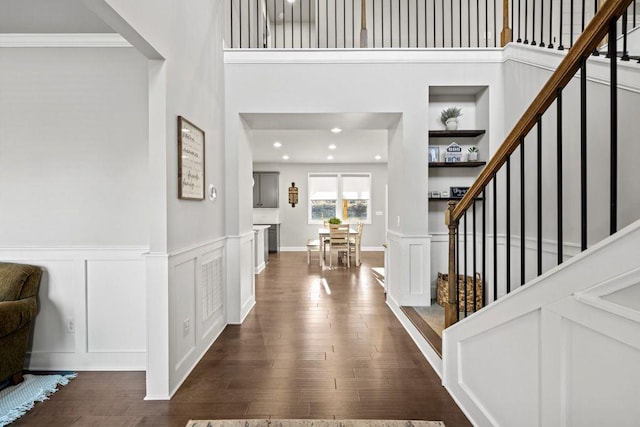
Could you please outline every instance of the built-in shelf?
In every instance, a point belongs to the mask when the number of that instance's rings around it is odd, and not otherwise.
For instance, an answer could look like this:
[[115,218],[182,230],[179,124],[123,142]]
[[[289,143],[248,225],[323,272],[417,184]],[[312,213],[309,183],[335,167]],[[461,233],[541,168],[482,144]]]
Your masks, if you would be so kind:
[[[429,197],[428,200],[431,201],[452,201],[450,200],[458,201],[462,200],[462,198],[442,197]],[[474,199],[476,200],[481,201],[484,199],[480,197],[478,198]]]
[[445,168],[460,167],[467,167],[471,168],[476,167],[480,167],[486,165],[486,161],[468,161],[464,162],[429,162],[428,164],[430,168],[442,168],[447,167]]
[[486,133],[486,130],[482,129],[475,130],[429,130],[429,137],[441,138],[448,137],[456,137],[460,138],[469,137],[477,137]]

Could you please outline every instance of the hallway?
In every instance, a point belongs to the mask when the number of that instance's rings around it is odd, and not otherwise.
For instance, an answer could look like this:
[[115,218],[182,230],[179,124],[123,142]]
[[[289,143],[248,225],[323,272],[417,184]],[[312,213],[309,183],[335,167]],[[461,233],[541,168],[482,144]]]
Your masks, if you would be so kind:
[[140,373],[83,373],[46,402],[40,404],[15,425],[61,425],[184,426],[188,419],[237,418],[317,418],[442,420],[449,427],[470,425],[441,384],[436,375],[385,303],[383,289],[375,280],[369,268],[383,265],[383,252],[364,253],[362,267],[326,269],[321,278],[319,266],[306,266],[306,252],[271,254],[267,269],[256,277],[256,305],[241,326],[228,326],[183,384],[171,401],[144,401],[144,376]]

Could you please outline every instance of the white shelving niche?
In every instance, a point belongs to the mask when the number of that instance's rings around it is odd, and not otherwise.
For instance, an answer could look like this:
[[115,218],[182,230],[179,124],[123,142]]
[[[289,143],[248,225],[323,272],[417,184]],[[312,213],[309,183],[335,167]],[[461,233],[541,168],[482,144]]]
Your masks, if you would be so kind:
[[[450,187],[470,187],[490,157],[489,137],[489,86],[429,86],[428,120],[429,126],[428,145],[439,147],[439,161],[444,162],[445,149],[454,141],[463,148],[463,160],[467,160],[468,148],[474,144],[478,149],[478,163],[468,163],[451,167],[445,164],[429,164],[428,191],[450,191]],[[430,280],[433,298],[437,295],[437,278],[438,272],[446,273],[448,264],[448,231],[444,222],[445,214],[448,204],[446,198],[430,198],[428,202],[428,220],[429,232],[432,237]],[[458,132],[444,132],[445,128],[440,119],[442,109],[455,106],[461,108],[462,114],[458,121]],[[476,232],[481,232],[482,216],[482,200],[476,203]],[[471,247],[472,230],[472,216],[469,214],[467,236]],[[464,227],[460,226],[460,238],[463,239]],[[468,273],[471,274],[471,266]]]

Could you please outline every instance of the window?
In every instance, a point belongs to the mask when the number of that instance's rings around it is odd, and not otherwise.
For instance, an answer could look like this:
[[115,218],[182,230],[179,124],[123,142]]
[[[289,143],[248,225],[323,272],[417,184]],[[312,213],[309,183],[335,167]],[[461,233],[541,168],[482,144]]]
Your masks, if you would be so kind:
[[360,221],[370,223],[371,217],[370,213],[371,209],[370,199],[371,173],[327,173],[323,174],[308,174],[309,204],[308,223],[320,223],[332,217],[339,217],[343,222],[352,223]]

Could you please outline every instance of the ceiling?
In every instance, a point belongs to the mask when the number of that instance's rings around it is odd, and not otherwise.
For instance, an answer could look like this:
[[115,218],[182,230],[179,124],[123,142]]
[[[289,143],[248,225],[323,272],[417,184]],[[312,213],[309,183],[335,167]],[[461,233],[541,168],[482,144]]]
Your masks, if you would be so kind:
[[115,32],[84,5],[81,0],[0,0],[1,5],[0,22],[0,33],[111,33]]
[[[336,113],[322,114],[284,113],[282,114],[242,114],[243,119],[251,129],[251,145],[253,153],[253,161],[257,163],[387,163],[387,130],[396,125],[400,117],[398,113]],[[342,129],[340,133],[330,132],[335,127]],[[279,148],[273,146],[276,141],[283,145]],[[336,149],[330,149],[329,145],[335,145]],[[285,154],[289,159],[282,159]],[[374,157],[380,155],[380,160]]]

